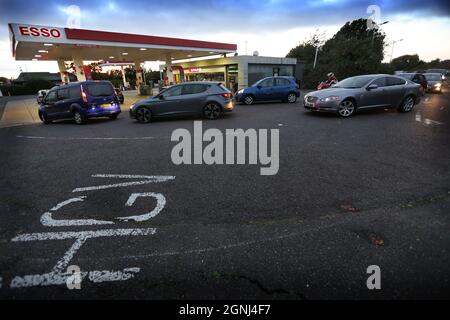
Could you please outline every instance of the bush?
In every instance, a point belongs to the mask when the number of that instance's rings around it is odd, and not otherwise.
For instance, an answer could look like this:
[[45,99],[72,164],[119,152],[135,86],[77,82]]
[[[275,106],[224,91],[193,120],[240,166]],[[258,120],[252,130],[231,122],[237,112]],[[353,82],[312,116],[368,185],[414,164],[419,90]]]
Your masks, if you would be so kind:
[[51,82],[46,80],[31,80],[26,82],[22,85],[16,85],[14,84],[10,85],[6,85],[0,86],[1,91],[4,96],[29,95],[36,95],[39,90],[48,89],[52,88],[55,85]]

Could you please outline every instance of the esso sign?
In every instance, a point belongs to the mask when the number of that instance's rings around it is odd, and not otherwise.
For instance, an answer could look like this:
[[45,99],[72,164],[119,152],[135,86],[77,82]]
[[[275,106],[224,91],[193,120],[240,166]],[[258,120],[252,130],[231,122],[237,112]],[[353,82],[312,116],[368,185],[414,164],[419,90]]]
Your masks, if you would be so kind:
[[56,28],[39,27],[27,26],[19,26],[18,28],[21,36],[39,37],[48,38],[60,38],[61,36],[61,32]]

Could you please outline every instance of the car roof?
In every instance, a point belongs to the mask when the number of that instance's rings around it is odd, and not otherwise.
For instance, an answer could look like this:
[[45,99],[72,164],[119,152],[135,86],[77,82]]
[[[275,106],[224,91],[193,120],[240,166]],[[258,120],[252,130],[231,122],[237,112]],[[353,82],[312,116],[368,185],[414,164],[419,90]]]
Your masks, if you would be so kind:
[[178,85],[196,84],[204,84],[215,85],[213,84],[219,85],[223,83],[219,81],[188,81],[190,82],[185,82],[177,84]]
[[426,72],[428,73],[424,73],[424,75],[435,75],[440,77],[443,75],[440,73],[435,73],[437,72],[430,73]]

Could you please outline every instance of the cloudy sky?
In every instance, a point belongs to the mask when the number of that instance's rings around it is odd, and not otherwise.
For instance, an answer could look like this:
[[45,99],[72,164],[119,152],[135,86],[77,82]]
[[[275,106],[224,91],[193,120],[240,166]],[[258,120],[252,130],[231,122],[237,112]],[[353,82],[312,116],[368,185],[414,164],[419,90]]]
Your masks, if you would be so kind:
[[[437,58],[450,60],[450,1],[399,0],[395,1],[371,0],[304,0],[163,0],[154,1],[150,0],[124,1],[114,0],[58,0],[0,0],[0,76],[16,77],[21,69],[25,71],[57,71],[56,62],[16,62],[11,56],[7,23],[12,22],[66,27],[68,16],[67,8],[72,5],[77,5],[81,10],[80,28],[196,39],[238,44],[238,54],[251,54],[256,50],[263,56],[285,56],[289,50],[317,30],[330,37],[347,21],[362,17],[369,18],[371,14],[366,11],[370,5],[377,5],[380,9],[379,16],[374,16],[378,22],[389,20],[388,24],[381,26],[389,41],[404,39],[395,45],[394,57],[406,54],[418,54],[422,59],[427,61]],[[391,49],[389,46],[386,50],[386,60],[390,59]]]

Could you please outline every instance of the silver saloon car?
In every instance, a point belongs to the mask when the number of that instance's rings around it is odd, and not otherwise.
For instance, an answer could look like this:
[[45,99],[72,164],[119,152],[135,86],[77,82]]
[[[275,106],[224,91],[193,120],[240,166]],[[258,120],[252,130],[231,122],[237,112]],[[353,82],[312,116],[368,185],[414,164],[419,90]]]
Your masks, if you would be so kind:
[[336,113],[343,117],[347,117],[351,116],[358,110],[373,108],[397,108],[402,112],[409,112],[420,100],[420,85],[413,82],[397,76],[381,74],[375,75],[364,75],[347,78],[339,82],[331,88],[308,93],[304,98],[304,107],[312,111]]
[[211,120],[216,119],[224,112],[231,112],[234,108],[235,104],[232,93],[220,82],[203,82],[188,82],[171,86],[163,90],[157,95],[153,97],[139,101],[131,106],[129,112],[131,118],[143,123],[149,123],[153,118],[164,117],[202,115],[206,118]]

